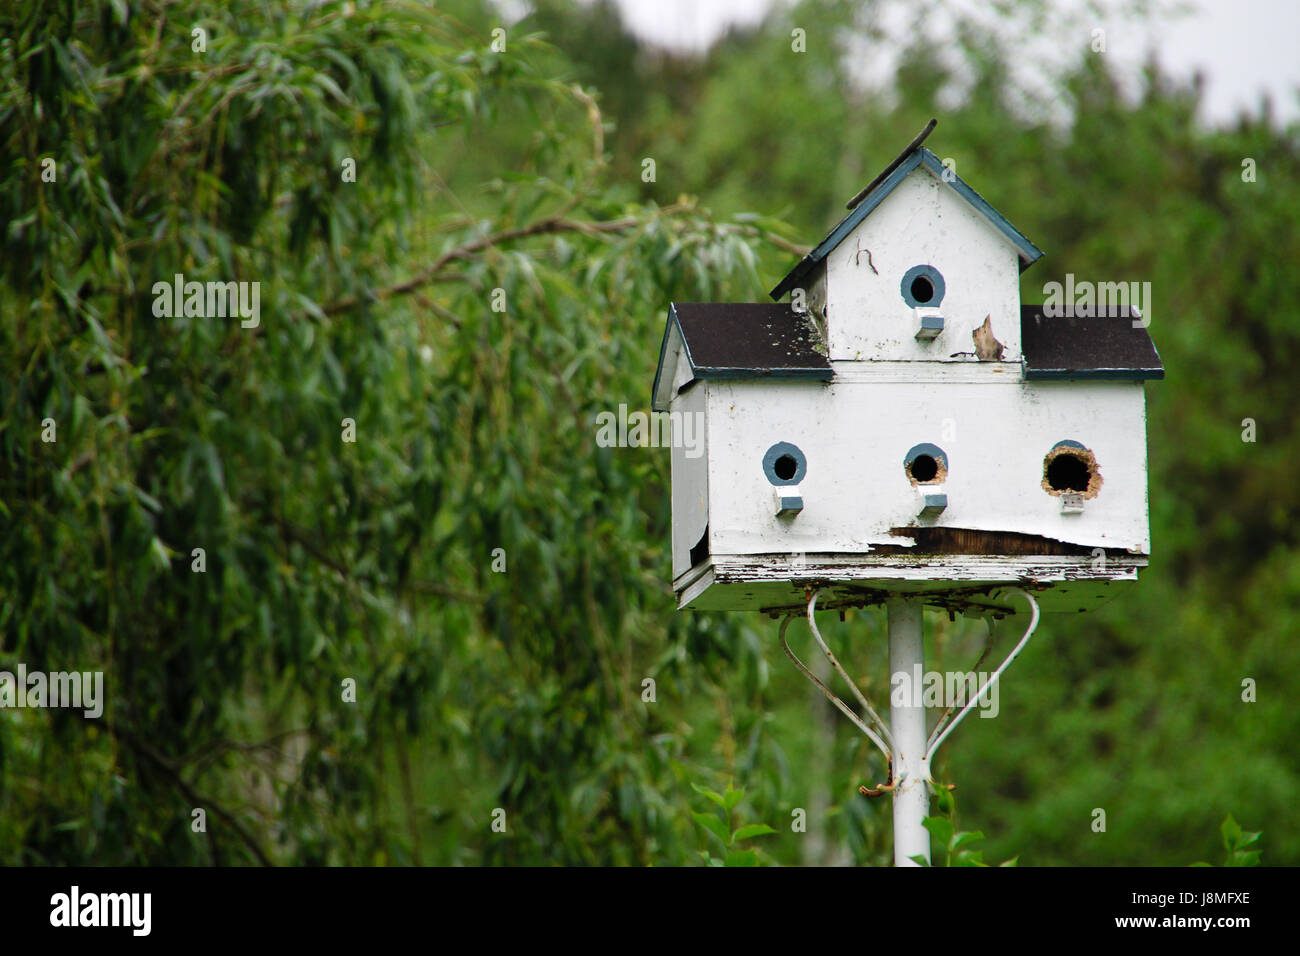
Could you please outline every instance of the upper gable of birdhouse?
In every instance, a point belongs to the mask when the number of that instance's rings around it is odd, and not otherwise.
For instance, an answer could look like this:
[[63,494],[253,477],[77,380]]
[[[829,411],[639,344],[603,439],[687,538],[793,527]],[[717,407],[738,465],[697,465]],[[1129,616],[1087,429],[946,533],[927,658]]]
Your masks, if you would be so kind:
[[[850,213],[770,293],[776,303],[673,303],[665,328],[653,388],[653,409],[668,412],[677,398],[702,379],[778,379],[844,383],[875,379],[879,373],[898,381],[934,381],[1145,380],[1164,377],[1164,370],[1143,318],[1121,294],[1119,303],[1049,303],[1021,306],[1018,275],[1044,254],[931,152],[919,145],[935,126],[934,121],[849,204]],[[977,366],[951,376],[952,365]],[[891,366],[883,363],[935,363]]]
[[1044,254],[932,152],[919,146],[922,135],[849,203],[850,212],[770,293],[777,301],[789,293],[795,306],[804,305],[823,322],[831,361],[994,361],[1021,362],[1019,274]]

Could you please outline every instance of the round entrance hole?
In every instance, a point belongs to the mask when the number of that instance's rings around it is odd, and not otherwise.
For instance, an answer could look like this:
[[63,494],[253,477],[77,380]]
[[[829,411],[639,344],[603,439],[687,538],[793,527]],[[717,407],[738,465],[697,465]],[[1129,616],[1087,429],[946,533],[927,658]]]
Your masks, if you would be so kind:
[[804,452],[796,445],[790,442],[782,441],[774,444],[767,449],[762,460],[763,473],[770,484],[777,487],[797,485],[805,479],[807,471],[807,461]]
[[917,456],[911,463],[909,470],[911,477],[919,483],[931,482],[938,475],[938,464],[933,456],[926,454]]
[[1047,493],[1057,497],[1069,494],[1080,494],[1085,498],[1091,499],[1096,497],[1102,484],[1102,478],[1094,452],[1077,441],[1067,440],[1056,444],[1045,456],[1041,486]]
[[929,303],[934,298],[934,286],[930,279],[923,275],[918,275],[913,280],[911,284],[910,289],[913,299],[919,304],[924,305]]
[[913,486],[926,485],[939,485],[944,483],[948,476],[949,462],[946,454],[938,445],[926,442],[913,446],[904,457],[903,464],[906,477]]
[[909,308],[938,309],[941,305],[945,295],[945,281],[938,269],[928,263],[911,267],[902,275],[899,288],[900,294]]
[[1079,456],[1067,453],[1059,455],[1048,464],[1046,473],[1047,481],[1052,490],[1060,492],[1087,492],[1091,477],[1087,463]]

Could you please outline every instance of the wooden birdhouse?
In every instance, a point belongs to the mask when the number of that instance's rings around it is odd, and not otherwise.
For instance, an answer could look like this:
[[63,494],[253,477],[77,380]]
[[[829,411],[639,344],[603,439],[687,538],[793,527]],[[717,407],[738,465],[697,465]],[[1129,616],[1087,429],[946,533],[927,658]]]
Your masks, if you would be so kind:
[[[672,583],[681,608],[778,610],[803,607],[809,586],[828,587],[827,607],[909,592],[938,603],[980,605],[985,595],[1009,584],[1037,590],[1044,610],[1088,610],[1136,575],[1149,557],[1144,381],[1165,375],[1141,313],[1117,294],[1022,306],[1019,276],[1044,253],[921,143],[933,124],[850,203],[847,216],[773,288],[770,303],[672,303],[653,387],[653,409],[670,414],[675,437],[686,424],[702,441],[672,441]],[[1127,285],[1103,283],[1088,292],[1126,292]]]

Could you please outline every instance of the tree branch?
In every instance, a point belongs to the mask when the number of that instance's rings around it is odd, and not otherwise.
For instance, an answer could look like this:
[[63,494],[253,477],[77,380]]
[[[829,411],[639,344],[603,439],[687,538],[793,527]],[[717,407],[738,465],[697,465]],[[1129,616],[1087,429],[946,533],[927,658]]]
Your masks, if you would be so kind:
[[[574,232],[590,235],[617,233],[643,224],[644,220],[636,217],[628,217],[600,222],[587,222],[555,216],[545,218],[528,225],[504,230],[484,236],[447,251],[441,255],[431,264],[412,277],[371,293],[368,298],[380,301],[396,296],[408,294],[439,278],[440,272],[451,263],[468,259],[480,252],[504,243],[538,235]],[[321,307],[325,315],[335,315],[357,307],[363,301],[360,296],[350,294]],[[688,207],[684,204],[677,204],[660,210],[660,215],[672,215]]]
[[[302,530],[277,515],[271,518],[280,529],[283,536],[299,545],[321,564],[333,572],[346,585],[354,582],[352,572],[317,546]],[[463,591],[433,582],[417,581],[409,581],[390,585],[396,591],[406,590],[476,603],[483,603],[487,600],[486,596]],[[384,587],[379,583],[372,581],[365,583],[372,587]]]
[[135,752],[160,769],[170,779],[193,806],[201,808],[210,808],[214,814],[228,824],[249,848],[263,866],[270,867],[275,865],[254,837],[229,810],[214,800],[198,793],[183,777],[178,769],[168,760],[133,734],[109,723],[107,728],[114,736],[123,741]]

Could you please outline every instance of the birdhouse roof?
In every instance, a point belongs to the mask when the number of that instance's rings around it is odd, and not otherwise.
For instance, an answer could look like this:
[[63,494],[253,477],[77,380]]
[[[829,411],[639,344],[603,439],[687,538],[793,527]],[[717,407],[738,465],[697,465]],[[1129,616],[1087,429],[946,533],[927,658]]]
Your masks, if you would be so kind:
[[948,186],[979,213],[1017,249],[1021,273],[1041,257],[1044,253],[1037,247],[952,170],[946,167],[934,153],[920,145],[934,125],[933,119],[923,132],[886,168],[848,203],[849,212],[814,249],[795,266],[770,293],[772,299],[779,300],[787,293],[800,285],[819,263],[887,198],[900,183],[919,166],[923,166],[941,182]]
[[[653,409],[666,411],[674,393],[699,378],[746,379],[763,377],[829,380],[833,374],[819,336],[808,315],[794,311],[787,303],[673,303],[670,308],[653,389]],[[684,365],[684,371],[679,376],[678,365]]]
[[1042,304],[1021,307],[1021,342],[1025,380],[1076,379],[1108,379],[1131,380],[1164,379],[1163,365],[1146,327],[1140,322],[1138,313],[1129,307],[1110,306],[1087,310],[1098,314],[1079,315],[1077,307],[1061,305],[1049,316]]

